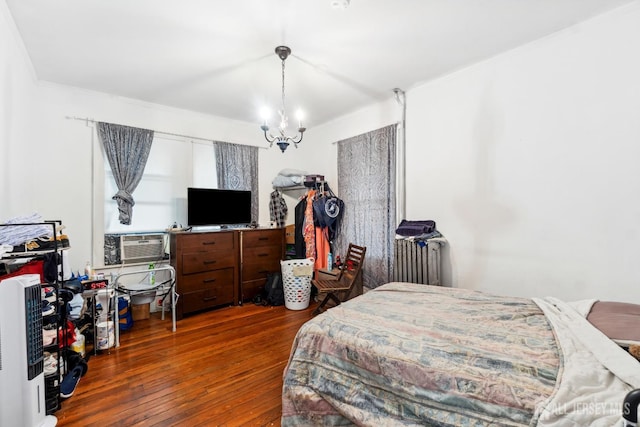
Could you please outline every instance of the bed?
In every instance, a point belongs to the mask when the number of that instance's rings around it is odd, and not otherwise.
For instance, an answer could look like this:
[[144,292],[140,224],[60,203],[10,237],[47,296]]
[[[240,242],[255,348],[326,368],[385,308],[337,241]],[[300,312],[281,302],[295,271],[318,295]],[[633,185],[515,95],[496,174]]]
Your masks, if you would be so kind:
[[297,333],[284,374],[282,426],[318,425],[415,426],[553,426],[620,425],[623,398],[631,390],[640,387],[640,363],[585,319],[593,300],[569,304],[554,298],[532,299],[499,296],[468,290],[394,282],[385,285],[331,309],[305,323]]

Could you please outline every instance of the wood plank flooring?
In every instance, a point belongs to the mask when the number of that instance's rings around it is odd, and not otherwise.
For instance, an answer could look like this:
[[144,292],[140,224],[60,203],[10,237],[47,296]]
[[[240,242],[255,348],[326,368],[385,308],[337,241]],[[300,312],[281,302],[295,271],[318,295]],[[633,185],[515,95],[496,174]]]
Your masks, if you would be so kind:
[[280,426],[282,376],[296,332],[303,323],[310,319],[317,303],[312,302],[308,309],[297,311],[288,310],[284,307],[263,307],[248,303],[242,306],[228,307],[191,316],[178,321],[176,333],[171,333],[171,319],[160,320],[160,313],[152,313],[150,319],[135,322],[132,330],[121,333],[121,347],[89,357],[87,373],[80,381],[72,397],[62,401],[61,408],[54,414],[58,419],[58,427],[110,426]]

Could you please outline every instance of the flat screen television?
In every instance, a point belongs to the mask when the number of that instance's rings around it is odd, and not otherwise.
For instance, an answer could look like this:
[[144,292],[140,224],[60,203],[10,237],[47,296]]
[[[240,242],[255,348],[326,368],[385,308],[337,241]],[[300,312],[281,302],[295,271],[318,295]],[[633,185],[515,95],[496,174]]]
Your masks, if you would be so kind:
[[251,191],[196,188],[189,187],[187,197],[187,220],[189,226],[216,226],[249,224],[252,220],[251,215]]

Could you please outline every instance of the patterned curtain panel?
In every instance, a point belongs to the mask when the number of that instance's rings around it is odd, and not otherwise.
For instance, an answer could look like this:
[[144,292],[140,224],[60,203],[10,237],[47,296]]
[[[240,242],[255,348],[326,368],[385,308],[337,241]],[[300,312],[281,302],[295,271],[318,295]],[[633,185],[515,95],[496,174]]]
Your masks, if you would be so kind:
[[250,190],[252,197],[252,221],[258,221],[259,215],[258,172],[258,147],[221,142],[214,142],[216,162],[218,186],[220,189],[239,190]]
[[396,157],[396,124],[338,142],[338,196],[345,202],[345,211],[335,250],[336,254],[345,254],[349,243],[366,246],[367,250],[363,271],[364,286],[374,288],[390,281],[393,263],[393,242],[395,237],[396,217],[395,211]]
[[120,224],[131,225],[132,209],[135,203],[132,194],[142,178],[153,140],[154,131],[108,123],[97,122],[98,137],[102,142],[104,150],[114,176],[118,191],[112,198],[118,202]]

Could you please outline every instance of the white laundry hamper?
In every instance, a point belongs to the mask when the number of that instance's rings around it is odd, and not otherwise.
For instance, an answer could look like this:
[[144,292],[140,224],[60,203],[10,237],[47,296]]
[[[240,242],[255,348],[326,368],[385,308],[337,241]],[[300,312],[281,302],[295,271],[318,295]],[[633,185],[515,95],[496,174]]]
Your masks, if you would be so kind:
[[314,258],[307,258],[305,259],[299,259],[285,260],[281,261],[285,307],[291,310],[302,310],[307,308],[310,302],[311,284],[311,279],[313,274]]

